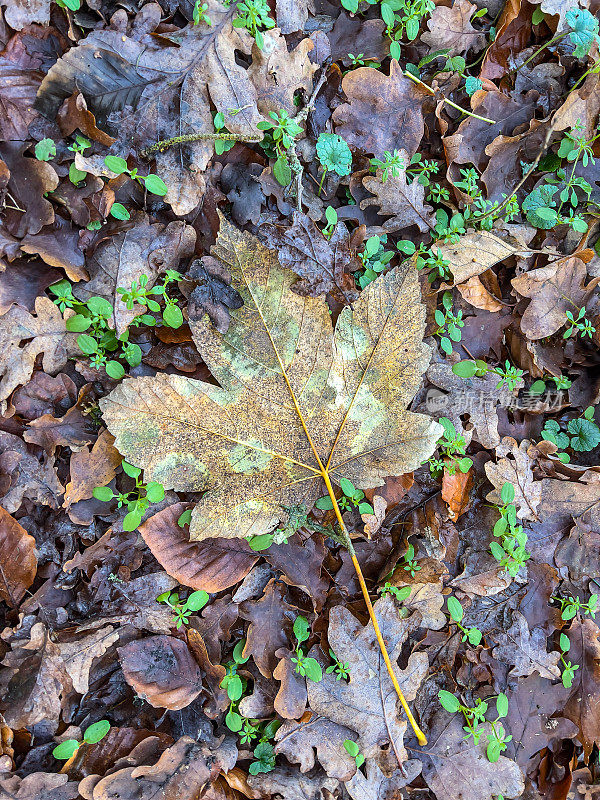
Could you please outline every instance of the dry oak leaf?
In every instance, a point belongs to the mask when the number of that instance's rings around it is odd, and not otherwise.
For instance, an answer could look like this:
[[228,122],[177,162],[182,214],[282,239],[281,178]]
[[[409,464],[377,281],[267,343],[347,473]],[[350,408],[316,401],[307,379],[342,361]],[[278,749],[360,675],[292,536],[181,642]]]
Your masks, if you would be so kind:
[[113,305],[115,328],[118,336],[124,332],[135,316],[143,312],[143,308],[137,304],[130,310],[115,289],[119,287],[128,288],[144,274],[149,279],[145,288],[151,288],[159,274],[169,269],[177,269],[181,260],[193,256],[196,239],[195,229],[182,221],[171,222],[166,226],[160,223],[151,223],[147,215],[141,212],[133,217],[134,225],[128,230],[102,242],[88,261],[88,268],[91,278],[89,282],[77,284],[74,288],[74,295],[84,302],[93,296],[103,297]]
[[[373,227],[368,230],[369,234],[385,234],[401,230],[412,225],[416,225],[422,233],[434,228],[435,221],[432,208],[424,203],[425,189],[416,179],[409,186],[406,176],[406,168],[399,170],[398,175],[389,175],[384,183],[382,177],[383,173],[380,168],[375,176],[365,176],[362,181],[365,188],[374,196],[361,200],[359,206],[363,210],[371,206],[377,206],[379,215],[391,218],[384,221],[380,227]],[[401,149],[405,167],[408,163],[406,151]]]
[[520,251],[512,245],[490,232],[484,231],[466,233],[457,243],[443,244],[436,248],[449,263],[455,284],[461,284],[473,277],[481,274],[498,263]]
[[441,494],[442,498],[448,505],[449,516],[451,520],[456,521],[466,510],[470,501],[470,493],[473,483],[473,473],[470,469],[466,474],[456,468],[452,474],[449,469],[445,467],[442,478],[442,489]]
[[532,462],[527,452],[529,441],[524,439],[519,445],[513,437],[504,437],[502,441],[496,448],[497,463],[489,461],[485,465],[485,471],[489,481],[494,485],[495,489],[487,495],[486,499],[493,504],[501,505],[500,492],[504,483],[508,482],[512,484],[515,490],[515,497],[514,501],[518,519],[537,520],[537,510],[542,498],[544,481],[534,481]]
[[202,677],[200,669],[186,643],[172,636],[159,635],[133,641],[118,650],[120,663],[126,680],[136,693],[154,707],[178,710],[187,707],[202,691]]
[[403,763],[402,769],[396,769],[391,775],[387,776],[382,772],[376,763],[372,760],[367,761],[365,766],[366,778],[361,770],[357,770],[353,777],[345,783],[345,787],[352,800],[401,800],[405,796],[399,791],[411,782],[420,774],[422,767],[421,762],[416,759],[411,759]]
[[320,771],[310,776],[301,774],[289,768],[281,767],[268,773],[248,777],[249,786],[260,791],[260,796],[264,798],[280,797],[286,800],[325,800],[333,796],[333,792],[337,789],[339,784],[336,780],[325,775]]
[[41,459],[30,454],[22,438],[6,432],[0,432],[0,474],[2,482],[0,505],[10,513],[18,511],[25,497],[37,503],[55,508],[59,508],[58,497],[65,491],[58,479],[52,458],[45,455]]
[[78,781],[69,781],[68,775],[64,774],[34,772],[22,778],[17,775],[9,776],[4,773],[0,778],[0,799],[5,800],[79,800]]
[[6,400],[16,387],[26,384],[32,375],[38,355],[43,354],[42,367],[47,374],[54,375],[66,365],[68,356],[77,353],[76,334],[68,333],[61,313],[56,305],[47,297],[41,296],[35,300],[35,316],[19,306],[13,306],[0,319],[0,373],[3,377],[0,381],[0,406],[3,412],[6,410]]
[[594,278],[585,286],[587,275],[585,263],[579,258],[572,256],[554,262],[548,266],[533,270],[511,280],[512,286],[521,295],[532,299],[521,319],[521,330],[530,339],[536,340],[550,336],[560,329],[566,322],[565,312],[578,309],[585,305],[591,293],[600,282],[600,277]]
[[333,722],[325,717],[308,713],[300,722],[287,721],[283,723],[275,735],[275,752],[285,756],[292,763],[299,764],[300,772],[305,773],[312,771],[315,766],[315,749],[318,760],[328,776],[343,781],[349,780],[356,771],[355,763],[344,748],[344,740],[354,739],[355,735],[350,728]]
[[17,607],[35,578],[37,570],[36,544],[35,540],[4,508],[0,507],[0,598],[13,608]]
[[489,762],[486,755],[487,735],[490,731],[489,725],[485,725],[486,730],[476,746],[471,739],[466,740],[461,720],[456,715],[450,716],[443,711],[435,720],[433,728],[430,732],[428,745],[419,754],[423,764],[422,775],[437,800],[491,800],[499,795],[507,799],[519,797],[524,789],[524,778],[516,763],[501,755],[496,763]]
[[[398,699],[378,646],[371,621],[365,628],[343,606],[336,606],[330,611],[328,635],[329,645],[341,662],[349,664],[349,682],[337,681],[335,675],[325,673],[320,683],[308,682],[309,705],[312,711],[356,732],[361,753],[367,758],[373,758],[384,772],[388,772],[407,759],[403,739],[407,726],[406,720],[398,712]],[[405,669],[399,670],[397,663],[402,647],[410,631],[419,625],[420,615],[415,613],[409,618],[402,619],[394,602],[389,596],[375,602],[374,608],[396,677],[407,701],[414,700],[421,684],[427,673],[429,664],[427,655],[423,652],[411,654]]]
[[[473,438],[485,448],[493,448],[500,444],[501,438],[498,432],[499,421],[496,406],[507,406],[513,395],[505,386],[498,387],[498,376],[491,374],[478,378],[463,379],[454,374],[450,365],[446,360],[438,363],[432,363],[427,372],[427,377],[432,384],[448,393],[446,396],[437,396],[430,398],[438,416],[445,415],[453,422],[458,430],[462,430],[461,414],[468,413],[470,417],[470,422],[474,427]],[[524,385],[522,379],[518,386]]]
[[226,772],[234,766],[237,756],[237,749],[229,739],[216,749],[202,741],[198,742],[188,736],[184,736],[173,745],[162,752],[158,761],[152,766],[143,765],[118,769],[102,778],[96,783],[89,800],[142,800],[154,800],[159,797],[163,800],[196,800],[204,796],[211,783],[215,781],[221,770]]
[[512,615],[512,623],[510,628],[499,633],[497,637],[498,644],[493,648],[492,655],[496,659],[510,665],[514,665],[508,675],[515,678],[530,676],[534,672],[538,672],[541,677],[552,680],[560,677],[561,671],[557,665],[560,659],[560,653],[556,651],[548,653],[546,649],[546,632],[541,628],[537,627],[530,631],[526,618],[519,611],[514,611]]
[[476,30],[470,21],[473,14],[477,9],[476,5],[466,0],[454,0],[450,8],[439,5],[434,9],[427,23],[428,30],[422,34],[421,40],[430,46],[431,51],[448,50],[447,56],[452,57],[469,51],[478,52],[485,46],[486,40],[484,32]]
[[408,152],[409,158],[416,153],[424,133],[423,104],[429,93],[405,76],[397,61],[391,60],[389,76],[368,67],[361,67],[347,73],[342,82],[342,89],[349,101],[335,109],[332,117],[336,132],[345,139],[348,144],[379,157],[386,151],[402,148]]
[[9,668],[10,674],[4,674],[2,689],[3,711],[7,724],[14,729],[31,727],[43,721],[54,731],[57,727],[61,710],[61,696],[72,692],[72,684],[61,655],[59,645],[52,641],[44,623],[36,622],[28,633],[17,629],[16,634],[20,637],[12,643],[12,649],[4,658],[2,665]]
[[361,265],[361,261],[350,245],[350,236],[343,222],[338,222],[330,237],[326,238],[312,220],[304,213],[294,211],[292,217],[292,226],[285,228],[281,225],[265,224],[259,227],[260,238],[265,244],[278,252],[281,265],[292,270],[303,279],[294,285],[294,291],[307,296],[313,297],[330,292],[342,303],[351,303],[358,297],[353,276],[349,273],[355,272]]
[[66,485],[63,507],[68,509],[72,504],[84,499],[91,498],[95,487],[108,485],[115,476],[122,459],[120,453],[113,447],[114,439],[108,431],[104,430],[98,437],[91,450],[83,449],[73,453],[69,464],[71,481]]
[[[148,3],[140,14],[141,22],[129,29],[107,28],[90,33],[78,46],[70,49],[49,71],[38,92],[36,107],[48,117],[54,118],[62,101],[79,88],[100,126],[121,137],[113,149],[120,154],[134,148],[138,151],[160,139],[212,130],[214,109],[224,114],[227,131],[243,136],[257,137],[257,123],[278,103],[294,114],[292,99],[295,89],[310,90],[314,68],[308,56],[313,43],[306,39],[289,52],[278,30],[263,33],[269,52],[263,55],[246,29],[231,26],[238,6],[226,7],[217,0],[208,0],[207,15],[212,23],[191,24],[171,35],[163,32],[157,39],[150,32],[160,25],[162,10],[158,4]],[[166,199],[178,216],[192,212],[203,196],[206,188],[205,170],[214,153],[213,141],[199,141],[173,147],[156,155],[157,171],[169,188]],[[242,67],[237,52],[253,61],[252,69]]]
[[178,526],[178,520],[189,504],[177,503],[146,519],[139,528],[141,535],[154,556],[164,569],[181,584],[197,590],[203,589],[209,592],[218,592],[235,585],[246,576],[260,556],[243,540],[211,538],[201,542],[190,541],[188,528]]
[[19,31],[25,27],[33,23],[39,23],[44,25],[48,25],[50,21],[50,0],[6,0],[1,5],[6,6],[5,19],[6,23],[12,28]]
[[77,631],[77,637],[72,639],[68,638],[58,641],[61,658],[72,681],[74,690],[83,695],[87,693],[89,688],[89,678],[90,670],[95,659],[101,656],[119,639],[120,633],[111,625],[103,625],[102,621],[82,625]]
[[252,656],[255,663],[262,675],[267,678],[271,678],[278,662],[275,652],[288,644],[288,636],[283,626],[290,627],[294,616],[292,607],[285,601],[286,586],[272,579],[266,587],[263,597],[257,601],[249,601],[243,604],[241,608],[240,616],[250,622],[243,652],[244,657]]
[[100,402],[105,421],[116,440],[115,447],[132,463],[144,468],[146,478],[178,491],[200,491],[210,488],[192,511],[190,538],[239,537],[269,532],[286,515],[281,506],[306,505],[309,509],[323,492],[322,479],[325,470],[336,484],[343,476],[364,489],[382,485],[386,476],[413,471],[431,454],[442,427],[430,418],[404,410],[419,386],[430,357],[430,348],[423,342],[424,316],[416,270],[411,266],[397,267],[370,285],[353,306],[340,312],[334,332],[325,299],[301,297],[291,290],[297,277],[279,265],[276,254],[248,233],[242,233],[222,218],[220,233],[211,253],[226,265],[232,276],[232,287],[241,294],[245,305],[231,311],[231,322],[225,335],[215,331],[207,316],[191,323],[192,335],[202,357],[220,386],[166,374],[126,381]]
[[[417,582],[405,583],[400,580],[391,579],[396,587],[410,586],[412,592],[402,603],[403,607],[410,611],[417,611],[421,616],[420,627],[436,630],[444,629],[448,619],[442,610],[446,598],[442,595],[443,584],[442,580],[423,583]],[[419,572],[415,577],[418,578]]]

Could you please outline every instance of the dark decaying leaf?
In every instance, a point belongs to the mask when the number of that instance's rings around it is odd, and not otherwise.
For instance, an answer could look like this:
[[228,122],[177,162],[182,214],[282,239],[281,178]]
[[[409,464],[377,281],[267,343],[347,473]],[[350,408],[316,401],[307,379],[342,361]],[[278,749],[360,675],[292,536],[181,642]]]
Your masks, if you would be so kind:
[[196,259],[192,262],[185,276],[188,280],[193,281],[195,285],[188,299],[188,318],[193,322],[201,319],[207,313],[212,323],[220,333],[226,333],[229,327],[229,311],[241,308],[243,304],[243,299],[237,290],[231,286],[231,275],[224,265],[214,258],[208,256],[200,260]]
[[37,560],[35,552],[36,543],[34,537],[29,534],[4,508],[0,507],[0,597],[12,607],[16,607],[22,599],[26,591],[33,583],[37,569]]
[[354,301],[358,297],[353,274],[361,265],[361,261],[351,247],[349,234],[343,223],[338,222],[329,238],[325,237],[313,221],[305,214],[294,210],[292,217],[292,223],[290,227],[268,224],[263,224],[260,229],[261,238],[264,243],[278,252],[280,263],[300,276],[301,280],[293,286],[293,291],[306,296],[313,297],[330,292],[338,301],[346,304]]
[[125,678],[137,694],[155,707],[176,710],[185,708],[202,692],[202,675],[199,667],[185,642],[170,636],[155,636],[140,640],[136,640],[118,649],[120,662]]
[[288,644],[288,633],[294,618],[291,608],[285,600],[285,586],[272,580],[267,586],[263,597],[257,601],[243,603],[239,614],[250,622],[245,646],[243,652],[244,657],[252,657],[261,674],[267,678],[271,678],[278,661],[275,651]]

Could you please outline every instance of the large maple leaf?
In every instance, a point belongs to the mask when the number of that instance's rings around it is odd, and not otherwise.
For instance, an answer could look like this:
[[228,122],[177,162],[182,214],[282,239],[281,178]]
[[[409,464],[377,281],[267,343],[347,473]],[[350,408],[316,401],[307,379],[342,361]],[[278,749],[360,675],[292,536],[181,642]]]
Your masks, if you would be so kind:
[[403,474],[416,468],[432,453],[441,428],[427,416],[406,411],[406,405],[415,394],[430,358],[430,348],[423,343],[424,315],[415,268],[409,265],[394,269],[367,288],[353,307],[342,310],[334,332],[325,299],[303,297],[290,290],[298,277],[279,265],[276,253],[222,219],[220,234],[212,253],[231,270],[232,285],[244,299],[243,307],[233,312],[228,332],[218,333],[207,318],[190,324],[196,346],[219,386],[175,375],[164,374],[125,381],[101,402],[103,416],[123,456],[146,471],[146,478],[178,491],[207,491],[194,510],[190,527],[191,538],[242,537],[269,532],[285,514],[282,507],[305,503],[310,509],[326,483],[346,478],[362,488],[381,486],[386,476]]

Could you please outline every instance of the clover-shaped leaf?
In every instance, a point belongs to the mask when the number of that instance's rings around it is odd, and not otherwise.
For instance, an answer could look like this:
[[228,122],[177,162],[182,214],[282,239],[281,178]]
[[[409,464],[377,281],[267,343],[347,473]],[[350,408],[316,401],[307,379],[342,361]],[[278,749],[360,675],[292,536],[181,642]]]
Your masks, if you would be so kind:
[[599,22],[589,10],[576,8],[570,10],[565,14],[565,19],[571,30],[568,37],[575,46],[574,54],[576,58],[582,58],[587,55],[595,38],[597,38],[599,27]]

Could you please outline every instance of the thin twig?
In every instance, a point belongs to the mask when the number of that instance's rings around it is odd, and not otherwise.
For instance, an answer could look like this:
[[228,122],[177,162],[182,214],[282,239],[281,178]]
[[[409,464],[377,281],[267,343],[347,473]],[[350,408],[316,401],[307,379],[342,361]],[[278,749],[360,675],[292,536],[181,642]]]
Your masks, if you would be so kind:
[[230,141],[257,142],[262,140],[262,135],[235,134],[233,133],[194,133],[173,137],[169,139],[159,141],[139,152],[140,158],[147,158],[155,153],[162,152],[172,146],[206,140],[211,141],[215,141],[219,140]]

